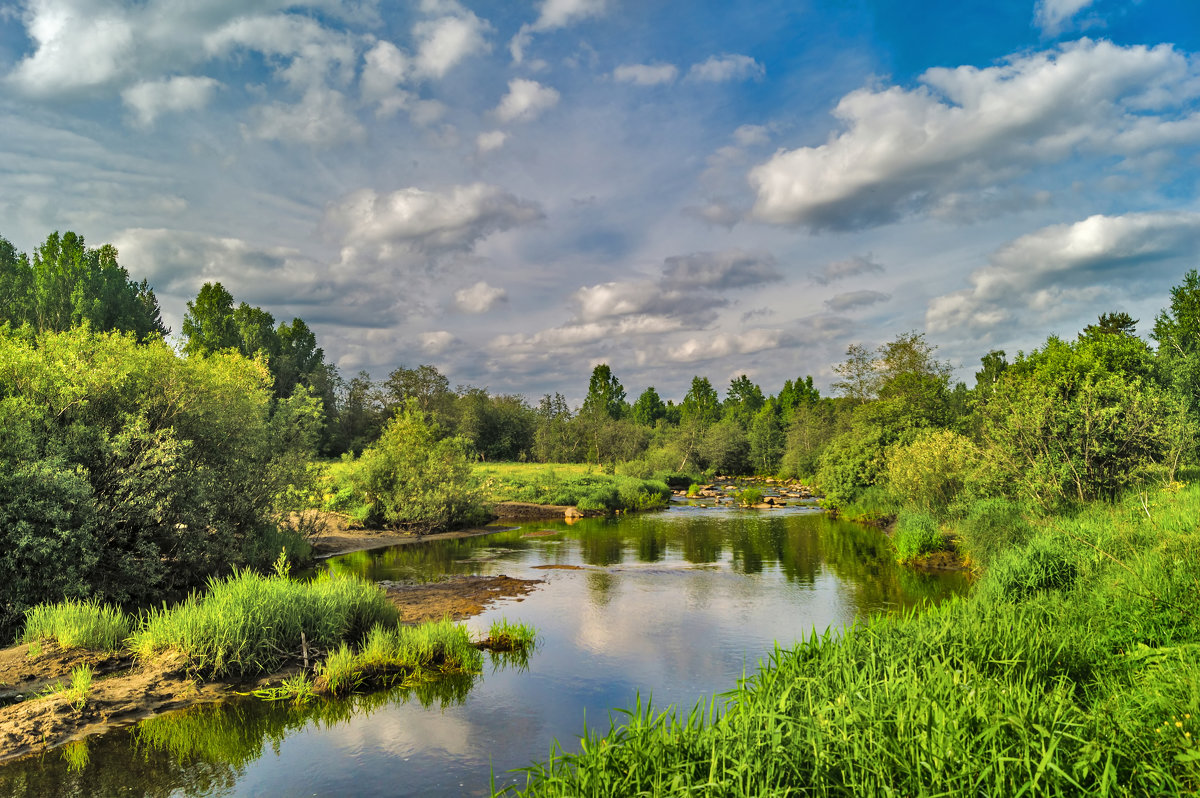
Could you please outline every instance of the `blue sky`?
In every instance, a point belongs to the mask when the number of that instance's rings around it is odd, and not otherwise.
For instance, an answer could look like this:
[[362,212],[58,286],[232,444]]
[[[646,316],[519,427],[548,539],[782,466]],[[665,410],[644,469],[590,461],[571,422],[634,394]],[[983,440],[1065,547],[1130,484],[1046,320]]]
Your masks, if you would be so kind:
[[594,364],[608,361],[632,397],[649,384],[678,399],[696,373],[720,386],[744,372],[774,393],[785,379],[812,373],[823,386],[851,342],[874,346],[908,330],[922,330],[967,381],[988,349],[1030,349],[1051,333],[1072,336],[1102,311],[1127,310],[1147,332],[1173,284],[1200,259],[1200,5],[1189,0],[992,2],[623,2],[619,0],[542,0],[503,3],[243,0],[29,0],[0,6],[0,235],[29,251],[52,230],[76,230],[92,244],[115,242],[131,275],[153,282],[172,328],[204,281],[220,280],[241,300],[311,323],[344,375],[432,362],[457,383],[536,396],[557,389],[578,402]]

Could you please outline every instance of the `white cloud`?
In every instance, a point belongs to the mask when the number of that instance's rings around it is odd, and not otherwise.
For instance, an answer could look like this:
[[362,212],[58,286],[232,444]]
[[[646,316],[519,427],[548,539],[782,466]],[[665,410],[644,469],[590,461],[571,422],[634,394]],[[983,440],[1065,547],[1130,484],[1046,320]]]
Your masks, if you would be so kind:
[[492,309],[496,304],[507,300],[507,293],[504,289],[492,286],[484,281],[480,281],[466,288],[461,289],[455,292],[455,306],[462,312],[474,314],[480,314],[485,313]]
[[849,258],[828,263],[820,272],[812,276],[813,280],[822,285],[827,285],[833,282],[866,274],[884,272],[884,267],[871,259],[871,255],[865,256],[853,256]]
[[861,290],[838,294],[824,302],[831,311],[842,312],[858,308],[867,307],[890,300],[890,295],[872,290]]
[[786,342],[783,331],[775,329],[755,329],[733,334],[721,334],[692,337],[675,346],[670,347],[666,353],[667,359],[681,363],[690,363],[734,355],[745,355],[778,348]]
[[930,300],[925,319],[930,332],[981,330],[1010,322],[1030,311],[1040,318],[1029,320],[1035,325],[1078,309],[1080,303],[1091,301],[1101,294],[1112,291],[1128,294],[1139,280],[1152,280],[1166,262],[1173,270],[1200,250],[1200,213],[1174,212],[1149,212],[1115,216],[1095,215],[1077,223],[1052,225],[1012,241],[991,255],[988,265],[974,271],[967,279],[971,287]]
[[159,81],[146,81],[132,86],[122,91],[122,101],[134,112],[136,121],[141,126],[149,128],[162,113],[197,110],[207,105],[213,93],[221,84],[214,79],[206,77],[179,76]]
[[392,43],[381,39],[364,56],[364,63],[359,83],[362,100],[367,103],[380,103],[380,113],[385,116],[392,114],[407,103],[410,94],[399,88],[400,84],[407,80],[412,70],[412,63],[408,56]]
[[763,77],[766,69],[758,62],[749,56],[738,54],[723,54],[718,56],[714,55],[703,62],[693,65],[689,71],[688,76],[694,80],[713,82],[725,82]]
[[1200,68],[1169,45],[1125,47],[1083,39],[1054,50],[1020,56],[1001,66],[927,70],[917,88],[860,89],[843,97],[833,113],[847,128],[822,145],[779,152],[748,174],[757,196],[754,214],[765,221],[817,229],[850,229],[881,224],[936,206],[940,199],[951,192],[987,189],[1032,171],[1036,166],[1061,162],[1078,153],[1131,156],[1193,128],[1200,115],[1186,106],[1200,95]]
[[538,18],[532,23],[524,23],[510,42],[509,49],[514,62],[521,63],[524,59],[524,52],[532,40],[532,34],[536,32],[545,32],[566,27],[586,18],[601,16],[606,10],[606,0],[542,0]]
[[422,350],[426,353],[435,355],[441,354],[458,342],[455,336],[451,333],[447,331],[431,331],[420,334],[419,338]]
[[109,7],[84,0],[30,0],[22,16],[28,37],[35,43],[34,52],[22,60],[8,78],[28,94],[47,96],[104,86],[130,74],[134,66],[139,42],[135,22],[120,8]]
[[454,66],[468,57],[491,51],[491,45],[486,39],[486,35],[491,29],[490,25],[469,11],[461,10],[458,14],[419,22],[414,25],[413,34],[417,41],[416,67],[421,74],[440,79]]
[[493,130],[480,133],[476,139],[476,146],[479,153],[488,153],[499,149],[503,147],[508,138],[508,134],[500,130]]
[[1095,0],[1038,0],[1035,6],[1035,24],[1049,35],[1056,35],[1064,29],[1066,25],[1078,12],[1092,4]]
[[725,202],[714,200],[703,205],[695,206],[688,206],[683,209],[683,214],[698,219],[711,226],[722,227],[730,229],[743,218],[743,212]]
[[742,147],[746,147],[764,144],[769,140],[769,130],[766,126],[745,124],[738,127],[734,132],[733,137],[737,144]]
[[204,46],[210,56],[222,56],[241,48],[285,59],[276,69],[277,76],[298,91],[325,86],[329,78],[344,86],[353,78],[356,62],[356,47],[354,39],[348,34],[328,29],[313,19],[292,14],[270,15],[237,17],[204,37]]
[[627,64],[618,66],[612,73],[614,79],[619,82],[625,82],[643,86],[659,85],[673,82],[678,74],[678,68],[671,64]]
[[381,195],[369,188],[353,192],[326,209],[325,225],[341,232],[344,245],[360,252],[366,250],[381,261],[393,257],[401,250],[432,254],[456,251],[469,251],[482,237],[542,219],[543,213],[536,204],[516,197],[492,185],[477,183],[469,185],[455,186],[443,191],[428,191],[417,188],[407,188]]
[[306,92],[299,103],[291,104],[277,102],[255,108],[251,113],[252,124],[244,128],[245,135],[252,138],[302,143],[321,148],[363,139],[366,133],[357,118],[347,110],[345,98],[340,92],[326,88],[314,87]]
[[559,91],[528,79],[517,78],[509,81],[509,91],[501,100],[494,113],[501,122],[528,121],[534,119],[544,111],[555,106],[560,98]]

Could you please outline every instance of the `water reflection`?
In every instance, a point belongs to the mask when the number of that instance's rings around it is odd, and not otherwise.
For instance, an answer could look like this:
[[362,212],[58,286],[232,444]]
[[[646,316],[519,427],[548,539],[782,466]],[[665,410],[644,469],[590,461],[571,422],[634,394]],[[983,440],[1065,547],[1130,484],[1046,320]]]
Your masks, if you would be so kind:
[[[487,795],[490,773],[506,784],[506,771],[546,756],[555,738],[571,749],[586,720],[602,726],[611,709],[632,705],[636,695],[687,708],[705,696],[726,690],[774,648],[877,611],[892,611],[966,590],[961,574],[920,574],[896,567],[888,540],[879,532],[801,508],[759,511],[693,508],[611,519],[583,519],[573,525],[543,520],[484,537],[436,541],[332,558],[323,567],[373,580],[433,579],[456,574],[507,575],[545,581],[521,601],[503,602],[467,623],[479,634],[499,616],[534,625],[542,642],[524,661],[494,662],[494,669],[480,676],[296,708],[241,700],[164,717],[0,769],[0,796],[148,794],[152,795]],[[574,566],[564,570],[543,570],[546,565]]]

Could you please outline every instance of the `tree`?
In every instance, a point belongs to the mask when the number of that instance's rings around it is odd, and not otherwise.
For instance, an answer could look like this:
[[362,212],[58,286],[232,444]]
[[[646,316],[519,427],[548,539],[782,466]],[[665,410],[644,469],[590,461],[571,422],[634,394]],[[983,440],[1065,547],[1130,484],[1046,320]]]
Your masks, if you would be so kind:
[[407,368],[402,365],[395,369],[384,382],[383,386],[390,404],[394,406],[402,406],[410,399],[415,400],[417,407],[430,418],[447,413],[454,399],[448,380],[438,369],[431,365],[424,364],[414,368]]
[[681,421],[686,422],[694,420],[704,424],[711,424],[719,420],[721,412],[720,407],[720,401],[717,393],[707,378],[694,376],[689,390],[685,396],[681,406]]
[[1005,350],[991,350],[981,358],[981,370],[975,373],[976,384],[975,388],[976,392],[982,395],[990,394],[992,388],[998,381],[1009,365],[1006,358]]
[[832,369],[842,378],[832,383],[832,387],[843,396],[860,404],[875,398],[880,382],[880,377],[877,370],[877,361],[870,351],[860,344],[851,344],[847,349],[847,359]]
[[735,418],[744,428],[748,428],[751,420],[754,416],[765,403],[765,398],[760,387],[752,382],[747,375],[743,374],[731,381],[724,404],[724,412],[726,416]]
[[777,398],[780,408],[784,414],[789,414],[796,408],[800,406],[811,406],[821,399],[819,392],[814,386],[812,376],[808,375],[803,379],[797,378],[794,383],[791,379],[786,381]]
[[774,474],[778,473],[784,449],[785,439],[778,406],[774,401],[769,401],[755,415],[750,426],[748,435],[750,448],[749,455],[752,468],[757,474]]
[[1200,276],[1194,268],[1186,274],[1182,284],[1171,289],[1170,307],[1157,314],[1151,336],[1158,344],[1157,357],[1157,369],[1161,382],[1171,386],[1182,399],[1193,416],[1200,414]]
[[1135,336],[1138,320],[1134,319],[1126,312],[1101,313],[1096,324],[1088,325],[1081,334],[1082,337],[1089,337],[1100,334]]
[[630,416],[633,421],[641,426],[653,427],[659,419],[665,418],[667,413],[666,406],[653,386],[645,389],[632,406]]
[[204,355],[229,350],[240,351],[241,338],[234,314],[234,299],[221,283],[205,283],[194,301],[189,301],[182,325],[184,340],[183,352],[188,355]]
[[547,394],[542,397],[535,412],[537,417],[534,435],[534,456],[540,462],[572,462],[580,456],[581,442],[579,431],[573,423],[572,414],[564,396],[557,392],[552,396]]
[[593,370],[589,383],[588,392],[581,409],[581,415],[615,420],[622,417],[625,407],[625,390],[607,364],[599,364]]

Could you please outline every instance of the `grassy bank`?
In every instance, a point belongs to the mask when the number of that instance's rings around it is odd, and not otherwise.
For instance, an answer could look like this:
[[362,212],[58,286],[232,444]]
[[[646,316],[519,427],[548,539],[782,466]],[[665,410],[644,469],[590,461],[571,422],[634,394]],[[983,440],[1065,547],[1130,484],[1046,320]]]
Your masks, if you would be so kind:
[[[316,679],[292,679],[284,693],[341,693],[383,685],[415,674],[479,672],[482,662],[479,649],[464,626],[444,621],[412,626],[400,625],[400,613],[377,586],[350,577],[322,576],[310,582],[296,582],[281,575],[267,576],[243,571],[225,579],[211,580],[207,589],[176,605],[151,611],[136,620],[110,607],[92,603],[69,602],[36,607],[27,612],[24,642],[53,641],[64,647],[77,646],[107,650],[126,649],[145,662],[170,651],[185,657],[189,670],[202,679],[245,678],[267,674],[288,666],[311,662]],[[533,644],[533,632],[526,627],[498,622],[491,631],[501,650],[529,650]]]
[[592,511],[641,510],[665,507],[670,500],[670,487],[662,480],[601,473],[597,467],[580,464],[489,463],[475,465],[473,474],[480,484],[485,501],[493,504],[500,502],[523,502],[554,505],[572,505],[585,512]]
[[1087,508],[1072,516],[1033,522],[1027,539],[998,553],[972,596],[912,614],[874,619],[839,634],[818,635],[771,656],[760,671],[723,698],[686,714],[634,707],[623,726],[588,732],[579,755],[558,754],[528,772],[530,795],[1064,795],[1184,795],[1200,790],[1200,581],[1195,563],[1200,562],[1200,489],[1194,487]]

